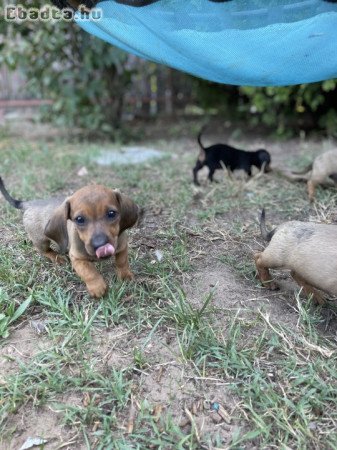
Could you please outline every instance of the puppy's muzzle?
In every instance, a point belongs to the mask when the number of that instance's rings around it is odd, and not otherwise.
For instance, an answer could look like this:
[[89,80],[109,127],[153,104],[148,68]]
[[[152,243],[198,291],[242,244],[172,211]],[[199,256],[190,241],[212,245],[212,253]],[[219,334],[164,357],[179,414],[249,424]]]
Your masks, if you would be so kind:
[[101,233],[93,236],[90,242],[91,245],[95,252],[97,258],[105,258],[114,255],[115,251],[115,249],[113,245],[109,242],[109,239],[105,234]]

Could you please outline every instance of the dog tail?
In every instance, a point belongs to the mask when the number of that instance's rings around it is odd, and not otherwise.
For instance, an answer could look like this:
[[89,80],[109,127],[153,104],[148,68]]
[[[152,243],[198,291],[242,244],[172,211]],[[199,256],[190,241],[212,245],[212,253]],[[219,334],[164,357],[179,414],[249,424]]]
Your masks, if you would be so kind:
[[23,202],[19,200],[15,199],[9,194],[4,185],[2,178],[0,176],[0,190],[6,200],[14,207],[18,209],[23,209]]
[[205,130],[206,126],[207,125],[203,126],[199,133],[197,138],[199,146],[200,146],[201,150],[203,150],[204,152],[205,149],[201,141],[201,137]]
[[201,163],[205,161],[206,157],[205,147],[203,145],[201,141],[201,137],[203,133],[206,128],[207,125],[204,125],[200,131],[197,138],[199,146],[200,146],[200,150],[199,154],[198,159]]
[[265,209],[263,208],[260,215],[259,220],[261,234],[262,238],[268,242],[271,240],[276,230],[276,228],[270,231],[267,230],[265,222]]
[[312,161],[310,164],[300,171],[293,171],[290,173],[297,175],[303,175],[307,174],[307,172],[311,171],[313,166],[313,165]]
[[311,172],[310,170],[306,172],[301,173],[297,172],[293,172],[289,170],[281,168],[277,168],[275,166],[272,171],[277,175],[281,176],[289,180],[290,181],[307,181],[310,177]]

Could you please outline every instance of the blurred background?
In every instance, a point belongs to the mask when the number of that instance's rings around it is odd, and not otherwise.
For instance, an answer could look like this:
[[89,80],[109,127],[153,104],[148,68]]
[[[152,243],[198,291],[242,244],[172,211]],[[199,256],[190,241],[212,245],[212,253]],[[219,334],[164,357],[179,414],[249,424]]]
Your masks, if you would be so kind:
[[[131,121],[151,121],[161,118],[169,119],[214,116],[227,125],[244,121],[244,127],[262,126],[275,135],[282,137],[290,137],[302,132],[316,132],[335,137],[337,133],[337,80],[330,80],[319,83],[278,88],[240,87],[210,83],[127,54],[85,33],[76,24],[64,22],[23,22],[11,23],[0,21],[0,125],[13,118],[24,117],[28,119],[49,122],[70,131],[76,130],[88,136],[127,140]],[[42,2],[28,1],[24,5],[41,7]]]

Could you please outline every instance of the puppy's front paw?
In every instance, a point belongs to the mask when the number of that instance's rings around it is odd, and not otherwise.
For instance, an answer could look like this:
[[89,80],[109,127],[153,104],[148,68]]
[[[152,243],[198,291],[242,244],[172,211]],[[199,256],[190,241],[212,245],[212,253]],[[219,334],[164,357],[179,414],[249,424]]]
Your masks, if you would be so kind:
[[86,284],[88,291],[91,296],[96,298],[100,298],[104,296],[106,292],[108,287],[104,280],[100,279]]
[[127,269],[123,270],[118,270],[117,268],[117,277],[121,280],[132,280],[134,279],[134,275],[131,271]]
[[67,260],[65,256],[61,255],[57,255],[55,258],[55,263],[58,265],[62,266],[66,265],[68,261]]

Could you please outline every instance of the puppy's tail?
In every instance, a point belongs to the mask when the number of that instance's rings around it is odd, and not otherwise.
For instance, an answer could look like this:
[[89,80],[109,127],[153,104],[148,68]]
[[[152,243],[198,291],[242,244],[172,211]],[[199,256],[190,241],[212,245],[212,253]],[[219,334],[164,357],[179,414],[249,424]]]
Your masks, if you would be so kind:
[[9,194],[4,185],[2,178],[0,176],[0,190],[6,200],[14,207],[18,209],[23,209],[23,202],[19,200],[15,199]]
[[270,231],[267,230],[265,222],[265,209],[263,208],[260,215],[259,220],[261,234],[262,238],[268,242],[271,240],[276,230],[276,228]]
[[301,173],[297,172],[293,172],[289,170],[281,168],[279,168],[273,167],[273,172],[277,175],[281,176],[289,180],[290,181],[307,181],[310,177],[311,171]]
[[311,171],[313,166],[313,165],[312,161],[310,164],[300,171],[293,171],[290,173],[297,175],[303,175],[307,174],[307,172]]
[[200,146],[200,150],[199,154],[198,159],[200,162],[204,162],[206,158],[205,148],[202,143],[201,141],[201,137],[203,133],[206,128],[206,125],[204,125],[200,131],[197,138],[199,146]]
[[204,132],[206,128],[206,125],[204,125],[200,131],[197,138],[199,146],[200,146],[201,150],[203,150],[204,152],[205,149],[201,141],[201,137]]

